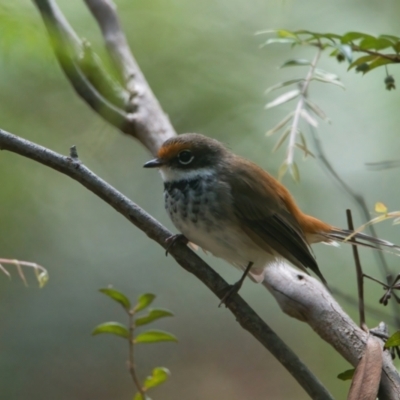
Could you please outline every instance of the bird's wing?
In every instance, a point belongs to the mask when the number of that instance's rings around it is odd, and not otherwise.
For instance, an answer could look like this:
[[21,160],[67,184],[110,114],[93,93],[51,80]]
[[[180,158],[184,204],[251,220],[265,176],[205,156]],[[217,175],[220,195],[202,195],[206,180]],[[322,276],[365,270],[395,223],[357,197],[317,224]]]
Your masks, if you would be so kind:
[[268,252],[272,249],[298,267],[303,270],[308,267],[325,283],[326,282],[322,275],[306,241],[303,231],[298,221],[288,208],[283,195],[290,195],[288,191],[277,181],[262,169],[244,159],[240,159],[240,167],[236,170],[234,175],[226,170],[225,177],[232,189],[232,196],[234,212],[246,234],[261,248]]

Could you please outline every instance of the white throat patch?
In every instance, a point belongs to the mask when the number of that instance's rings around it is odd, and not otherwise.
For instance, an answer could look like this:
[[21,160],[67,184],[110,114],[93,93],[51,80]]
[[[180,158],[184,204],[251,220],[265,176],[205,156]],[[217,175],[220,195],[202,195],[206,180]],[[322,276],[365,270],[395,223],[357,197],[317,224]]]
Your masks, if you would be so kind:
[[216,172],[209,168],[203,168],[191,170],[180,169],[163,166],[159,170],[159,171],[164,182],[168,182],[184,180],[190,180],[196,178],[204,178],[212,175]]

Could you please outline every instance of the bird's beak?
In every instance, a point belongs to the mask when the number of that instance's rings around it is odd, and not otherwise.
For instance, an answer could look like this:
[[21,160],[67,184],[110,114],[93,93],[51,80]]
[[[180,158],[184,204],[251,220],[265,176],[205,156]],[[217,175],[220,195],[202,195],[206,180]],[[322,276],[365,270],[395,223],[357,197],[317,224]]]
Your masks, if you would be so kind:
[[152,160],[151,160],[147,162],[142,166],[145,168],[154,168],[161,167],[164,163],[162,159],[157,158]]

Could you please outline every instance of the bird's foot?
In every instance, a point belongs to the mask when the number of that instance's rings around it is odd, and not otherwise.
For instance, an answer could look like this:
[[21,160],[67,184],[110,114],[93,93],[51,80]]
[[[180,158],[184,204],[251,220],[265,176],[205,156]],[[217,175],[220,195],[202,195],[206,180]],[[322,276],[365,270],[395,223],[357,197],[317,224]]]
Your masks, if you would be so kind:
[[167,247],[165,253],[166,256],[168,256],[170,249],[178,242],[179,242],[186,245],[190,242],[189,241],[183,234],[176,234],[167,238],[165,242],[167,243]]
[[232,285],[230,285],[227,291],[221,300],[218,307],[221,307],[221,305],[225,304],[226,308],[228,303],[236,294],[237,294],[242,286],[243,282],[243,280],[240,280],[238,281]]

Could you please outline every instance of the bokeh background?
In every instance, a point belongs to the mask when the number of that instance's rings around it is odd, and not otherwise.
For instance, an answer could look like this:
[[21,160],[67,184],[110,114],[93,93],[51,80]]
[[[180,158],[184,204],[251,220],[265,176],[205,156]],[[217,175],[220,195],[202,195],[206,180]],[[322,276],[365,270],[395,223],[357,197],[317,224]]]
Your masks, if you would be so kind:
[[[9,400],[84,399],[109,400],[133,398],[134,388],[126,369],[127,349],[124,341],[112,336],[90,337],[93,326],[108,320],[125,321],[120,308],[97,291],[110,284],[133,298],[148,291],[157,294],[155,306],[171,309],[177,316],[154,323],[153,327],[171,331],[180,338],[178,344],[169,343],[137,348],[137,369],[143,378],[156,366],[166,366],[173,372],[170,380],[151,394],[153,400],[240,399],[307,399],[306,394],[276,360],[236,323],[233,317],[203,285],[165,256],[163,250],[92,194],[71,179],[12,153],[0,152],[0,257],[34,261],[48,268],[50,280],[46,288],[39,290],[32,272],[27,271],[30,287],[25,287],[12,268],[12,281],[0,273],[0,398]],[[266,37],[253,35],[256,31],[275,28],[300,29],[342,33],[350,30],[400,35],[398,21],[400,3],[395,0],[306,0],[201,0],[116,0],[122,23],[135,55],[150,84],[178,132],[200,132],[227,143],[235,152],[251,159],[275,175],[285,155],[284,148],[272,155],[271,150],[277,138],[267,138],[264,133],[295,107],[293,102],[269,111],[263,107],[275,94],[264,95],[264,89],[282,80],[305,75],[305,68],[278,70],[278,66],[291,57],[313,57],[313,50],[276,45],[260,48]],[[84,163],[173,230],[163,209],[162,184],[157,172],[141,169],[149,154],[139,144],[107,125],[76,96],[54,59],[39,15],[29,0],[0,0],[0,127],[64,154],[75,144]],[[309,95],[327,112],[333,123],[320,123],[319,134],[333,167],[356,192],[364,195],[371,212],[376,201],[383,201],[391,211],[399,208],[399,169],[370,172],[364,163],[399,157],[399,91],[386,92],[383,82],[385,74],[380,68],[362,78],[324,55],[319,67],[340,75],[346,90],[313,82]],[[350,384],[335,377],[350,366],[305,325],[284,315],[266,289],[248,281],[241,294],[312,369],[338,399],[344,398]],[[294,184],[288,175],[284,180],[305,211],[341,227],[345,225],[345,208],[353,208],[357,225],[363,223],[353,203],[324,173],[315,159],[304,161],[297,154],[302,182]],[[339,249],[321,245],[314,248],[321,268],[330,284],[355,297],[356,287],[351,249],[344,245]],[[61,0],[57,2],[79,34],[91,41],[99,55],[105,56],[97,26],[81,1]],[[237,280],[240,273],[219,260],[205,256],[208,262],[231,283]],[[387,222],[376,227],[381,237],[400,243],[400,230]],[[365,271],[379,277],[375,259],[369,251],[361,252]],[[382,289],[368,282],[366,286],[368,302],[376,307]],[[398,273],[400,260],[388,255],[388,264]],[[341,301],[346,310],[357,319],[356,309]],[[373,327],[379,320],[369,315],[368,324]],[[389,68],[394,76],[398,75],[396,67]],[[392,310],[388,307],[381,312],[388,315]]]

